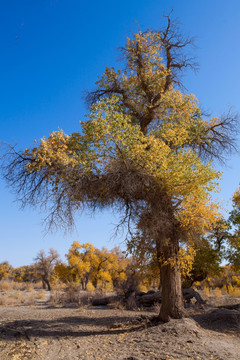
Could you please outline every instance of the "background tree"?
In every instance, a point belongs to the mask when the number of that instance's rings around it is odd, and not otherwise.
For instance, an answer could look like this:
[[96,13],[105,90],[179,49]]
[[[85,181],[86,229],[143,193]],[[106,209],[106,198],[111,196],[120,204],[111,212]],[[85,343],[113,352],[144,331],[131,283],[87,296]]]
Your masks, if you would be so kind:
[[232,132],[235,119],[229,113],[226,117],[206,119],[202,114],[196,98],[192,95],[183,94],[176,86],[181,85],[180,76],[183,70],[192,66],[192,61],[184,54],[184,50],[192,41],[183,37],[176,26],[168,16],[166,28],[160,31],[140,31],[127,41],[122,51],[124,70],[115,70],[109,67],[96,83],[98,88],[88,95],[88,100],[91,104],[91,111],[88,121],[82,123],[81,132],[66,136],[62,131],[52,133],[48,139],[42,139],[39,145],[22,153],[13,153],[13,158],[7,166],[5,176],[8,182],[19,192],[23,194],[22,199],[23,204],[32,204],[47,203],[51,206],[48,218],[50,224],[72,225],[74,211],[85,206],[93,210],[97,208],[110,207],[117,208],[122,216],[120,224],[127,223],[130,234],[136,231],[147,243],[154,242],[161,279],[162,291],[162,303],[159,318],[167,322],[171,317],[180,318],[183,314],[183,307],[180,272],[179,241],[192,241],[216,222],[218,217],[217,208],[211,201],[210,193],[216,186],[216,181],[220,175],[206,159],[218,158],[233,146]]
[[232,224],[234,229],[233,233],[230,237],[229,235],[228,244],[227,255],[227,259],[231,265],[232,265],[235,270],[240,270],[240,189],[238,188],[235,192],[233,196],[232,203],[233,201],[233,209],[230,214],[229,220],[231,224]]
[[15,281],[26,282],[35,282],[39,280],[39,278],[36,272],[36,269],[34,265],[23,265],[25,266],[18,267],[13,269],[13,276]]
[[111,250],[110,249],[110,254],[109,261],[111,264],[109,271],[111,275],[113,287],[116,290],[120,289],[126,281],[127,279],[127,275],[130,267],[131,268],[132,267],[133,259],[126,256],[127,255],[123,252],[117,247],[116,247]]
[[9,263],[8,261],[3,261],[5,262],[0,263],[0,280],[8,279],[12,277],[13,272],[13,268]]
[[68,280],[72,280],[75,282],[80,282],[83,290],[86,290],[89,282],[96,288],[100,288],[103,290],[112,290],[113,287],[117,287],[117,284],[126,278],[125,272],[129,260],[125,258],[119,249],[115,248],[110,251],[104,248],[100,250],[96,248],[90,243],[81,244],[75,240],[67,253],[68,266],[61,264],[56,266],[55,270],[59,273],[60,277],[65,277],[67,280],[67,271],[68,273]]
[[96,257],[96,261],[92,269],[91,276],[91,280],[96,289],[99,285],[104,290],[111,290],[115,289],[120,286],[121,282],[126,279],[126,269],[129,261],[117,247],[109,251],[107,248],[103,248],[100,250],[96,249],[95,251]]
[[56,275],[57,279],[66,284],[66,283],[70,282],[74,282],[74,277],[72,271],[72,267],[61,261],[57,261],[54,268],[54,274]]
[[38,275],[41,279],[43,283],[43,288],[47,288],[50,292],[51,289],[50,280],[53,273],[55,264],[59,256],[56,250],[50,249],[49,251],[49,255],[46,255],[43,250],[40,251],[35,259],[35,264],[34,264],[36,271]]
[[187,274],[184,278],[183,283],[183,287],[190,287],[196,282],[200,282],[204,280],[210,276],[218,276],[221,272],[221,262],[222,258],[219,252],[215,250],[209,241],[205,238],[203,238],[200,244],[196,247],[195,254],[192,265]]
[[87,285],[90,280],[90,275],[96,261],[97,257],[95,253],[95,249],[93,245],[89,243],[81,244],[75,240],[67,253],[66,257],[71,270],[72,277],[75,282],[80,282],[83,290],[86,290]]
[[192,265],[187,275],[184,279],[183,286],[188,287],[192,286],[194,282],[202,281],[208,277],[220,275],[222,269],[221,266],[222,261],[225,259],[226,255],[225,248],[230,236],[230,226],[228,221],[223,218],[219,218],[219,219],[212,228],[208,231],[206,235],[201,237],[194,245],[195,255],[193,260]]

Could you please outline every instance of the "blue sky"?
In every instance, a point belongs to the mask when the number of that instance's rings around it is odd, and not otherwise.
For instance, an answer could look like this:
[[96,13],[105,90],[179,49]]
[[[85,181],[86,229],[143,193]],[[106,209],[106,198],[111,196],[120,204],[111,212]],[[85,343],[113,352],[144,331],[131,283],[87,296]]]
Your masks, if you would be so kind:
[[[145,0],[99,1],[93,0],[89,3],[78,0],[0,0],[0,141],[4,142],[17,143],[19,148],[23,149],[32,144],[34,139],[38,139],[59,128],[68,133],[79,130],[79,121],[84,119],[87,110],[82,99],[83,90],[92,90],[98,75],[103,73],[105,66],[120,67],[117,48],[124,44],[125,38],[137,29],[137,24],[143,29],[149,28],[158,29],[164,25],[163,13],[168,14],[173,7],[175,16],[181,21],[185,33],[195,37],[196,49],[194,50],[200,69],[197,74],[188,72],[183,81],[189,93],[195,93],[204,109],[214,115],[219,115],[232,107],[233,111],[240,112],[240,68],[239,64],[240,52],[240,2],[236,0],[223,1],[211,0],[194,1],[186,0]],[[7,260],[14,266],[18,266],[31,263],[39,250],[52,248],[57,249],[63,258],[74,239],[83,242],[91,241],[97,247],[106,246],[110,248],[122,242],[121,236],[113,240],[114,226],[118,221],[107,211],[92,217],[87,214],[76,220],[76,229],[70,234],[60,232],[45,235],[41,221],[44,216],[39,210],[27,209],[21,211],[3,180],[0,180],[0,208],[1,216],[0,239],[0,262]],[[239,167],[239,154],[229,158],[227,167],[216,166],[223,171],[222,190],[218,197],[224,202],[226,207],[230,207],[231,203],[230,199],[240,180]]]

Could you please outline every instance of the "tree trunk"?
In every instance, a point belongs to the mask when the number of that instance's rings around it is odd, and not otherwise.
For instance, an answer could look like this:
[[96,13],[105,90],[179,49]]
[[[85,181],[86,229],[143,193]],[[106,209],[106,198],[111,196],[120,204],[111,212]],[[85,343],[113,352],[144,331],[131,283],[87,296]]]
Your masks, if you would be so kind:
[[159,263],[160,269],[161,282],[162,292],[162,302],[159,315],[159,320],[166,322],[172,318],[177,319],[182,318],[184,314],[184,310],[182,292],[181,279],[179,257],[179,244],[177,239],[171,238],[165,245],[161,246],[161,255]]
[[45,291],[46,288],[46,284],[44,280],[42,280],[42,286]]
[[47,290],[50,291],[51,291],[51,286],[49,280],[45,278],[44,281],[47,286]]

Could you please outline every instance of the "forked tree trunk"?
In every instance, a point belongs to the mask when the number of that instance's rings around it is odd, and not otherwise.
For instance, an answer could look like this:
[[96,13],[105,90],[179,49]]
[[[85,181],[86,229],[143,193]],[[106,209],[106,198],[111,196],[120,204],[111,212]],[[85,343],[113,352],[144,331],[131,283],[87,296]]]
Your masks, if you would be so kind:
[[162,302],[159,315],[159,320],[166,322],[172,318],[177,319],[182,318],[184,314],[184,310],[182,292],[181,279],[179,259],[179,245],[178,240],[174,239],[169,239],[167,245],[161,247],[161,258],[159,262],[160,270],[161,281],[162,291]]

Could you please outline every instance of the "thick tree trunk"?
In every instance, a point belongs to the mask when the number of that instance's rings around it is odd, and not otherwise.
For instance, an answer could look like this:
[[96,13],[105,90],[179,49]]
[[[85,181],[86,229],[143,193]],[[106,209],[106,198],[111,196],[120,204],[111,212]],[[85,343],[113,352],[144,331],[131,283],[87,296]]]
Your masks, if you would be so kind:
[[162,302],[159,315],[159,319],[165,322],[169,321],[172,318],[177,319],[182,318],[184,314],[184,310],[182,292],[181,279],[179,257],[179,245],[178,240],[173,238],[168,240],[168,242],[161,247],[161,257],[159,262],[160,270],[161,281],[162,291]]

